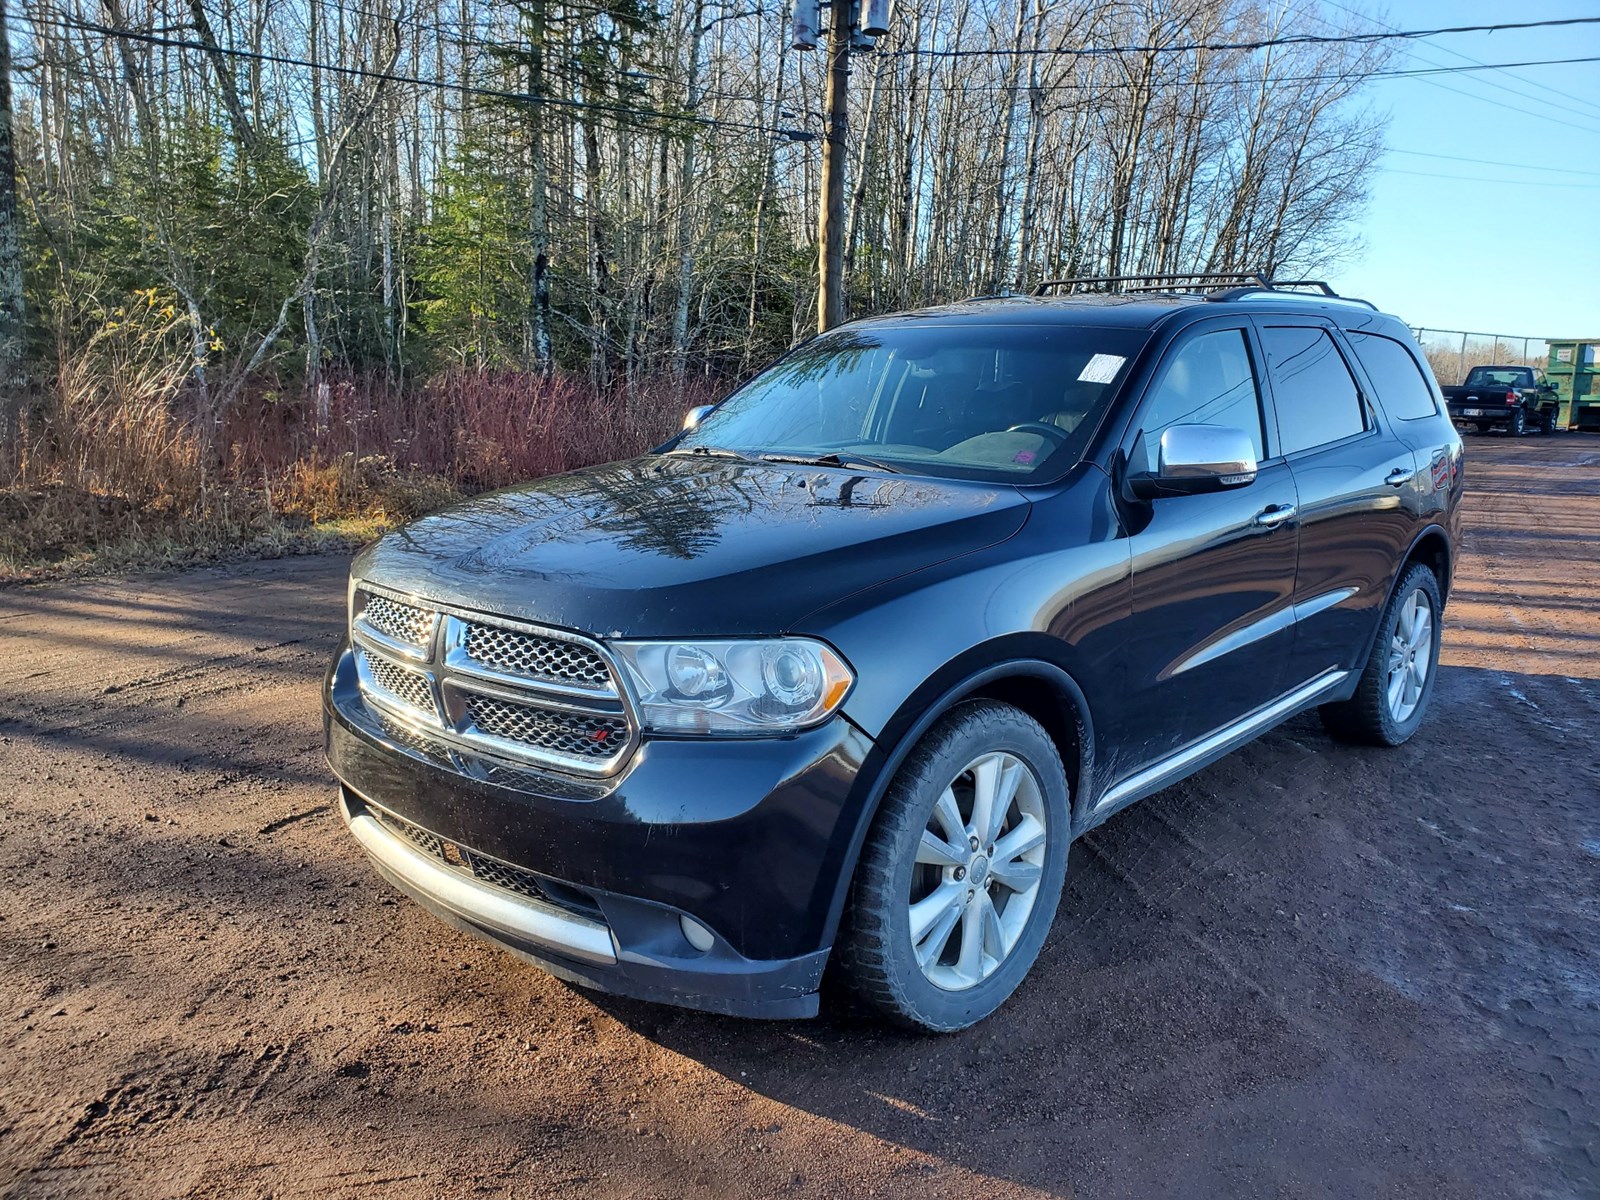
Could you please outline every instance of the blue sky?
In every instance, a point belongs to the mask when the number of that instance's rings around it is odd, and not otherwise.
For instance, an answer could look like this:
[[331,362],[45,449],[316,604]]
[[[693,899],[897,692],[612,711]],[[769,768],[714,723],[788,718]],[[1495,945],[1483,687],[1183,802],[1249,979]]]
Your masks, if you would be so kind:
[[[1359,229],[1365,248],[1329,272],[1336,290],[1367,298],[1416,326],[1533,336],[1600,337],[1600,62],[1373,81],[1367,99],[1390,115],[1386,154],[1371,183],[1367,217]],[[1381,6],[1369,0],[1321,0],[1326,18],[1344,28],[1369,28],[1374,21],[1405,30],[1600,15],[1594,0],[1410,0]],[[1471,65],[1461,55],[1486,63],[1600,55],[1600,25],[1440,36],[1420,42],[1399,42],[1392,69]]]

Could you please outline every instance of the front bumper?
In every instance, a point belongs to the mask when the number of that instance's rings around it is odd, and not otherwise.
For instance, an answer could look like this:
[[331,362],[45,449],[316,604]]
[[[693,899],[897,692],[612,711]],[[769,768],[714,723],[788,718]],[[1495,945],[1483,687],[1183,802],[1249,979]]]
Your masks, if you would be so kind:
[[[620,775],[599,783],[528,772],[464,771],[362,703],[349,650],[341,650],[328,674],[324,708],[328,761],[342,785],[340,808],[353,833],[384,877],[450,924],[500,944],[566,980],[620,994],[737,1015],[781,1017],[812,1016],[865,796],[860,769],[873,744],[843,717],[794,737],[750,740],[648,740]],[[710,949],[696,949],[683,930],[685,915],[711,932]]]

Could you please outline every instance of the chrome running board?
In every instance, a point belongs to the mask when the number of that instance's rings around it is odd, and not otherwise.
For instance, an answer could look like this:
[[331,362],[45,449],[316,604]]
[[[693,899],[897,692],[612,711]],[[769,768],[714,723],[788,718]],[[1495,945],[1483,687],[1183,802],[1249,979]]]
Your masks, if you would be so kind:
[[1349,677],[1350,671],[1330,670],[1266,706],[1212,733],[1142,770],[1110,788],[1097,800],[1091,811],[1093,817],[1153,792],[1187,774],[1201,761],[1222,754],[1250,740],[1291,713],[1336,688]]

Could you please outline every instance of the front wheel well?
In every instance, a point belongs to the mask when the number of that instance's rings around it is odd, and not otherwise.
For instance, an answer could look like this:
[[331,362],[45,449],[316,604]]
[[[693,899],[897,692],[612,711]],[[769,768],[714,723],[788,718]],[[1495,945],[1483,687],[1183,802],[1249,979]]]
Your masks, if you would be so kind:
[[1072,798],[1076,804],[1083,777],[1084,722],[1073,701],[1048,679],[1037,675],[1018,674],[1003,676],[986,681],[974,690],[962,696],[961,700],[989,699],[1017,708],[1041,725],[1054,743],[1065,767]]
[[1055,746],[1063,764],[1075,827],[1082,818],[1093,771],[1094,730],[1088,700],[1074,678],[1060,665],[1029,652],[1027,645],[991,645],[975,650],[972,657],[989,664],[967,675],[959,674],[960,662],[941,678],[930,679],[908,699],[877,740],[883,759],[867,776],[867,790],[851,846],[847,849],[827,924],[830,941],[838,929],[851,889],[863,843],[877,819],[878,805],[906,759],[937,721],[965,701],[987,699],[1014,707],[1040,724]]

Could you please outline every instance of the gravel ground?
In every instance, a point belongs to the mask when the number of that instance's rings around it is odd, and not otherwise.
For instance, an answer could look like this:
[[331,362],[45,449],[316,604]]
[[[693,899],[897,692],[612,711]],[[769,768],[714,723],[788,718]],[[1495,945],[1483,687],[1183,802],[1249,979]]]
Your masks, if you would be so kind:
[[317,683],[342,621],[343,560],[299,559],[145,579],[0,592],[0,1195],[551,1196],[1600,1196],[1600,438],[1469,438],[1470,537],[1447,615],[1442,671],[1423,733],[1397,752],[1339,748],[1305,717],[1116,818],[1075,847],[1062,913],[1034,975],[1000,1016],[968,1034],[928,1041],[830,1016],[807,1023],[752,1024],[588,995],[450,930],[379,885],[331,809],[332,787],[320,755]]

